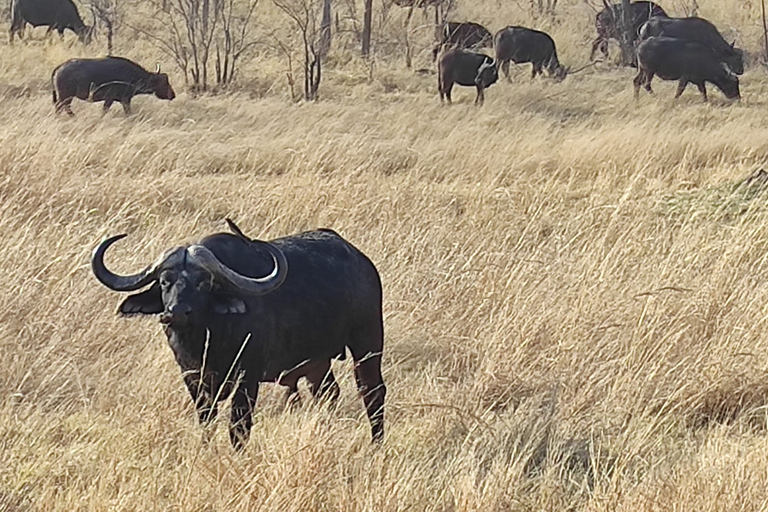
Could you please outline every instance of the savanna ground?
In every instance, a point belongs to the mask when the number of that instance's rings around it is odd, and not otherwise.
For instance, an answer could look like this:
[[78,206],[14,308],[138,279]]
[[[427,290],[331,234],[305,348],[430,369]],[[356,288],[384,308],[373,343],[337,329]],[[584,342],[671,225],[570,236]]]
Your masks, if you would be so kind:
[[[440,107],[434,77],[406,70],[398,53],[380,55],[373,70],[346,49],[328,63],[319,103],[290,103],[280,54],[264,50],[249,58],[234,92],[192,97],[166,56],[127,33],[118,36],[118,52],[151,66],[162,61],[180,95],[170,103],[142,96],[127,119],[118,108],[102,119],[99,106],[75,102],[76,119],[54,117],[48,83],[51,68],[72,55],[98,55],[103,42],[85,50],[72,39],[43,41],[41,28],[30,43],[0,46],[0,347],[0,510],[283,510],[287,511],[758,510],[768,509],[768,222],[767,193],[743,179],[768,162],[768,75],[757,62],[743,75],[741,103],[728,105],[714,89],[711,104],[703,105],[693,88],[674,104],[674,84],[657,84],[657,96],[632,101],[631,72],[604,63],[557,83],[528,80],[528,67],[488,90],[485,107],[475,109],[471,89],[457,90],[458,105]],[[252,236],[271,238],[317,227],[334,227],[371,257],[383,275],[386,336],[383,368],[388,388],[386,441],[374,449],[348,360],[336,365],[343,393],[335,409],[306,400],[296,411],[282,413],[282,390],[264,384],[252,437],[243,453],[232,452],[222,423],[206,445],[176,365],[156,319],[119,319],[114,312],[121,297],[98,284],[89,271],[90,250],[107,234],[130,233],[109,255],[112,268],[126,273],[143,267],[172,245],[224,229],[223,217],[232,216]],[[531,20],[523,8],[489,2],[473,7],[460,2],[455,17],[482,21],[493,30],[516,22],[543,27],[555,34],[566,64],[585,65],[593,32],[591,11],[581,2],[560,5],[561,21]],[[761,51],[758,3],[702,1],[700,13],[713,19],[753,55]],[[266,3],[260,21],[282,22]],[[427,49],[417,56],[417,68],[430,66]]]

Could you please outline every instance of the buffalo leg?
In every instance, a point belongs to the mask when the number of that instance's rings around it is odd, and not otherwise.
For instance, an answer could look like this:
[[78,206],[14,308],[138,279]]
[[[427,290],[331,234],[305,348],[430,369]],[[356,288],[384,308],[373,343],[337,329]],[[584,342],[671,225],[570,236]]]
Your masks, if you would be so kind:
[[332,401],[336,400],[341,392],[338,384],[335,379],[331,366],[330,360],[318,364],[305,376],[311,382],[311,390],[314,397],[319,398],[327,398]]
[[359,392],[362,396],[371,425],[372,439],[375,442],[382,441],[384,434],[384,404],[386,392],[386,388],[381,373],[381,353],[376,354],[367,354],[356,360],[355,375]]
[[252,382],[243,379],[236,389],[232,400],[230,426],[230,440],[234,448],[239,451],[243,448],[249,437],[252,426],[252,414],[258,395],[258,381]]
[[447,85],[444,84],[443,91],[447,100],[447,101],[450,105],[452,103],[451,94],[453,84],[452,82]]
[[651,83],[653,78],[655,74],[651,72],[646,72],[645,84],[644,84],[646,91],[650,94],[654,94],[654,92],[651,87]]
[[103,115],[105,115],[110,109],[113,103],[113,101],[111,100],[105,100],[103,105],[102,114]]
[[483,105],[484,101],[484,88],[480,85],[476,85],[477,91],[477,95],[475,100],[475,104],[482,105]]
[[55,105],[55,111],[58,115],[62,110],[66,112],[69,116],[74,117],[74,114],[71,109],[72,97],[71,97],[58,101]]
[[124,100],[120,102],[123,108],[124,112],[126,116],[131,114],[131,110],[130,99],[128,100]]
[[633,81],[634,89],[634,96],[636,100],[639,98],[639,91],[645,80],[645,74],[642,69],[638,69],[638,72],[636,76]]
[[510,64],[508,60],[504,60],[506,61],[502,61],[501,67],[502,71],[506,77],[508,82],[511,82],[510,72],[509,70]]
[[706,102],[708,101],[706,89],[705,84],[703,81],[702,83],[696,84],[699,90],[703,97],[703,101]]
[[197,411],[199,423],[204,426],[208,425],[216,418],[218,411],[217,405],[213,399],[213,392],[209,378],[200,378],[199,371],[185,372],[184,380]]
[[[688,83],[688,81],[684,79],[683,79],[679,81],[678,87],[676,93],[674,97],[676,99],[680,97],[684,91]],[[706,99],[706,94],[705,96],[705,101]]]

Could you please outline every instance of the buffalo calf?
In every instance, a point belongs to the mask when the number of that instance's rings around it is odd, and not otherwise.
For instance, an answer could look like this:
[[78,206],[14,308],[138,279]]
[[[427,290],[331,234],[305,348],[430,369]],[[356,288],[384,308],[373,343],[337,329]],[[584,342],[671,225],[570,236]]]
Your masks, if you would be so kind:
[[71,103],[74,98],[95,102],[104,102],[103,110],[105,114],[114,102],[120,102],[126,114],[130,114],[130,106],[133,96],[140,94],[152,94],[161,99],[171,100],[175,98],[175,93],[169,82],[167,74],[161,73],[159,65],[155,73],[151,73],[139,65],[127,59],[119,57],[106,57],[94,59],[71,59],[56,67],[52,74],[53,100],[56,112],[66,111],[72,117]]
[[681,95],[688,83],[696,84],[705,101],[707,101],[705,82],[713,83],[717,87],[730,99],[740,98],[738,77],[708,48],[698,43],[666,37],[650,37],[640,43],[637,50],[638,64],[638,73],[634,80],[634,94],[638,98],[640,86],[644,86],[647,91],[652,93],[651,82],[655,75],[664,80],[679,80],[675,99]]
[[446,98],[451,104],[451,92],[454,84],[465,86],[475,86],[477,90],[476,104],[484,104],[484,90],[496,82],[498,78],[498,73],[494,60],[487,55],[470,52],[456,48],[448,50],[441,55],[438,64],[438,91],[442,102]]

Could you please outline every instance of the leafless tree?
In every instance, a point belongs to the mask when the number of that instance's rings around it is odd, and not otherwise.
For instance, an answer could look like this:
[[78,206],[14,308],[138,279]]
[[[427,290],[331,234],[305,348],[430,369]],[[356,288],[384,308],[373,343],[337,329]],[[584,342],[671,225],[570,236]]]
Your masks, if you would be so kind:
[[251,34],[251,29],[254,13],[259,0],[243,0],[236,2],[232,0],[215,0],[215,8],[217,15],[221,19],[220,28],[214,35],[216,50],[216,80],[218,85],[228,85],[234,79],[237,68],[237,64],[242,55],[256,43]]
[[187,84],[191,84],[193,90],[205,91],[209,89],[209,64],[213,56],[214,62],[216,85],[223,86],[228,84],[235,78],[238,60],[254,43],[251,34],[251,27],[258,0],[149,0],[155,5],[156,11],[153,20],[155,25],[150,31],[134,27],[136,31],[145,35],[149,40],[172,58],[183,73]]
[[90,6],[94,20],[94,25],[102,25],[106,31],[107,43],[107,51],[108,55],[113,55],[113,44],[115,32],[122,22],[123,18],[123,14],[120,3],[116,0],[91,0]]
[[319,33],[317,20],[321,9],[321,0],[273,0],[274,5],[284,12],[294,24],[298,30],[303,44],[304,70],[304,98],[309,101],[316,101],[318,97],[318,91],[321,78],[321,65],[322,55],[320,48]]

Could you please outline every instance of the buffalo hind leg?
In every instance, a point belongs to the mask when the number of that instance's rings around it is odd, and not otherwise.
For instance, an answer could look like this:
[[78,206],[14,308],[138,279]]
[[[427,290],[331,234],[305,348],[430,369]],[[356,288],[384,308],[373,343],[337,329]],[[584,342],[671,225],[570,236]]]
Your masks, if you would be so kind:
[[703,81],[702,83],[696,84],[699,90],[702,95],[704,103],[708,101],[706,89],[705,84]]
[[[681,81],[680,79],[678,86],[674,99],[678,99],[681,96],[685,89],[688,83],[688,81],[684,79],[682,79]],[[706,102],[706,93],[704,96]]]
[[256,379],[253,383],[243,378],[238,385],[232,400],[230,424],[229,431],[231,443],[235,450],[239,451],[243,448],[249,437],[252,426],[252,413],[257,400],[259,383]]
[[74,114],[71,109],[72,97],[71,97],[58,101],[55,105],[55,113],[58,114],[62,111],[65,111],[70,117],[74,117]]
[[378,442],[382,440],[384,435],[384,407],[386,390],[381,371],[383,340],[383,325],[378,325],[375,331],[371,332],[367,330],[358,337],[362,342],[349,347],[355,364],[355,376],[359,394],[362,396],[370,423],[373,442]]
[[127,116],[131,114],[131,104],[130,99],[128,100],[124,100],[120,102],[123,108],[125,115]]
[[512,82],[509,69],[510,65],[509,60],[504,60],[506,61],[502,61],[501,66],[502,71],[506,77],[506,78],[508,82]]

